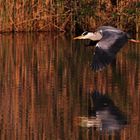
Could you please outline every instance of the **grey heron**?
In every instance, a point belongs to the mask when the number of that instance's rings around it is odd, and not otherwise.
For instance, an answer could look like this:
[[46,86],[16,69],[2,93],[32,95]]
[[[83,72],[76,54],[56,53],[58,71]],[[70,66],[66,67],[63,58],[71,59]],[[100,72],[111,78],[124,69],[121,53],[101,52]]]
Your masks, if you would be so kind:
[[117,53],[125,44],[128,40],[132,41],[133,42],[140,42],[133,39],[130,39],[129,35],[125,32],[121,30],[111,26],[102,26],[98,28],[97,29],[95,32],[90,32],[86,31],[82,33],[83,34],[79,36],[74,38],[75,39],[87,39],[91,40],[92,43],[91,44],[96,46],[95,49],[94,55],[93,56],[92,69],[96,71],[102,69],[109,64],[115,59]]

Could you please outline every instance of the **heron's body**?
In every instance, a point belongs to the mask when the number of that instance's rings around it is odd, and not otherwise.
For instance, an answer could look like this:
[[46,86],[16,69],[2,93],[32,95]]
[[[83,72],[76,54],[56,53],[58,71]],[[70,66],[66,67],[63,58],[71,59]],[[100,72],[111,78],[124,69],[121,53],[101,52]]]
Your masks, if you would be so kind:
[[[113,53],[117,53],[118,50],[127,42],[128,38],[127,36],[129,36],[126,33],[120,30],[109,26],[110,27],[106,26],[103,26],[99,28],[100,32],[102,33],[102,37],[100,41],[96,44],[96,46],[105,50],[111,51]],[[106,27],[108,28],[105,28]]]
[[97,70],[101,69],[110,63],[114,60],[117,53],[124,45],[127,41],[128,40],[128,36],[127,33],[124,32],[119,29],[109,26],[102,26],[98,28],[94,33],[90,32],[84,32],[81,36],[74,38],[77,39],[90,39],[95,46],[96,46],[94,55],[93,56],[92,68],[95,70]]

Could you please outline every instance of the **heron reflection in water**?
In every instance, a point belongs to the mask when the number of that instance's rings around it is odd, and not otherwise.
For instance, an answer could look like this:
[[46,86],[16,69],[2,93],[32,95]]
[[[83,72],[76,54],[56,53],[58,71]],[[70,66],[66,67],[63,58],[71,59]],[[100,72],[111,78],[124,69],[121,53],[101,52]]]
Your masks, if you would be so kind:
[[88,116],[86,117],[79,117],[79,125],[83,127],[87,127],[90,128],[92,127],[99,128],[99,130],[107,132],[118,131],[120,130],[128,123],[126,115],[121,111],[119,109],[110,98],[109,96],[105,95],[102,94],[96,91],[91,94],[90,93],[89,99],[88,112]]
[[95,51],[93,57],[92,65],[91,65],[93,70],[97,71],[102,69],[109,64],[114,60],[117,53],[125,44],[128,40],[132,41],[133,42],[140,42],[130,38],[128,34],[124,32],[119,29],[109,26],[100,26],[94,33],[92,32],[88,32],[86,31],[79,36],[74,38],[75,39],[87,39],[91,40],[90,45],[94,46],[95,44]]

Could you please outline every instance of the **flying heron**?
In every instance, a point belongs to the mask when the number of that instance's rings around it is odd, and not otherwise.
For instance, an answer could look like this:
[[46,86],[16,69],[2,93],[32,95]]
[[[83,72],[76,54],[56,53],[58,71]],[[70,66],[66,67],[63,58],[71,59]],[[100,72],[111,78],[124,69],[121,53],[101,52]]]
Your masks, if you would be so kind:
[[101,26],[93,33],[94,32],[90,32],[86,31],[82,33],[83,34],[79,36],[74,38],[75,39],[87,39],[91,40],[90,44],[95,45],[95,51],[93,57],[92,65],[91,65],[93,70],[97,71],[102,69],[109,64],[114,60],[117,53],[125,44],[128,40],[129,40],[133,42],[140,42],[133,39],[130,39],[129,35],[121,30],[110,26]]

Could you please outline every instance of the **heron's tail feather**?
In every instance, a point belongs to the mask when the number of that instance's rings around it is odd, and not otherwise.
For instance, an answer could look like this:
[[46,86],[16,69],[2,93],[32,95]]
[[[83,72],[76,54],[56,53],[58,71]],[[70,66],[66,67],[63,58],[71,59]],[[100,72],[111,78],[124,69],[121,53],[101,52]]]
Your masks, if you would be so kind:
[[130,39],[129,40],[130,42],[139,43],[140,43],[140,40]]

